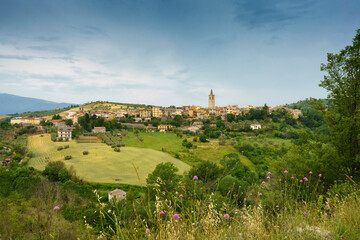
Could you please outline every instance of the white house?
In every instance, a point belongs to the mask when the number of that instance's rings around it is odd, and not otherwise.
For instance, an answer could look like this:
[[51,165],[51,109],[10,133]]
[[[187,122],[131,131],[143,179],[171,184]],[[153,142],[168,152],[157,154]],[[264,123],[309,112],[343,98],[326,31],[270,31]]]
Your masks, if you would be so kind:
[[253,131],[254,130],[261,129],[261,124],[251,124],[250,127]]

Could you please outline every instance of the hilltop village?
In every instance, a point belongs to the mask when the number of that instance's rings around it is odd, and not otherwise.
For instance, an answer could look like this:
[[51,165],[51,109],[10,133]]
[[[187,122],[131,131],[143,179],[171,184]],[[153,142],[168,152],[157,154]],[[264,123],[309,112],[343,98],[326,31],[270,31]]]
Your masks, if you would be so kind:
[[[198,131],[202,125],[202,120],[213,119],[224,121],[248,114],[252,111],[259,110],[263,110],[270,114],[277,111],[284,111],[291,114],[292,118],[297,119],[302,115],[302,111],[298,109],[291,109],[287,107],[280,106],[276,107],[260,106],[254,106],[248,105],[241,108],[237,105],[231,105],[224,107],[219,107],[215,105],[215,96],[212,89],[209,94],[208,107],[195,106],[169,107],[149,106],[145,107],[120,105],[115,107],[107,102],[94,102],[89,103],[91,107],[82,106],[65,111],[59,115],[59,119],[49,119],[49,117],[38,118],[26,117],[16,117],[11,119],[11,124],[18,124],[22,127],[31,126],[36,126],[41,129],[42,122],[46,121],[50,121],[54,126],[59,127],[58,137],[66,137],[71,139],[70,133],[72,129],[71,126],[79,123],[79,118],[83,117],[86,115],[99,117],[109,121],[115,119],[119,120],[124,127],[136,128],[157,129],[160,131],[166,131],[171,130],[175,127],[182,127],[182,130],[188,130],[194,132]],[[174,124],[160,124],[168,122],[168,119],[175,119],[177,115],[189,120],[185,126],[181,126]],[[92,132],[103,132],[107,129],[103,127],[93,127]],[[261,124],[251,124],[251,129],[255,130],[261,128]],[[66,125],[64,120],[69,120],[70,126]],[[158,119],[159,121],[154,122],[153,119]]]

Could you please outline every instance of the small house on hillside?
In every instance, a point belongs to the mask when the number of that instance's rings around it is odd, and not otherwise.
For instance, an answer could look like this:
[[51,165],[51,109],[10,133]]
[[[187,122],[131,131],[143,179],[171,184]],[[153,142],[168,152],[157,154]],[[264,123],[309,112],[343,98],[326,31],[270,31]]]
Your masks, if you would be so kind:
[[4,159],[2,162],[2,164],[6,166],[7,165],[8,165],[13,161],[15,160],[12,158],[6,158],[8,159]]
[[66,126],[64,127],[58,127],[58,134],[57,138],[60,139],[66,139],[70,141],[72,140],[72,133],[73,127]]
[[171,125],[159,125],[158,128],[160,132],[165,132],[173,129],[173,126]]
[[58,127],[62,127],[66,126],[65,121],[61,119],[54,119],[56,120],[51,120],[51,123],[53,123],[53,126]]
[[106,127],[94,127],[92,130],[93,133],[105,133],[106,131]]
[[254,130],[261,129],[261,124],[251,124],[250,127],[253,131]]
[[111,199],[115,198],[116,202],[120,201],[121,200],[126,198],[126,192],[120,189],[116,189],[110,192],[108,192],[108,200],[111,201]]

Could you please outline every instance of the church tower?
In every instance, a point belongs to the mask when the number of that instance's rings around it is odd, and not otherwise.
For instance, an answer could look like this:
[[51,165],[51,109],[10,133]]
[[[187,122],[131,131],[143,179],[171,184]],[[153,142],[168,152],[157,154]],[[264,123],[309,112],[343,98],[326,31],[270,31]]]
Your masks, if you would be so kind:
[[210,109],[214,109],[215,107],[215,94],[214,96],[213,91],[212,88],[209,96],[209,107]]

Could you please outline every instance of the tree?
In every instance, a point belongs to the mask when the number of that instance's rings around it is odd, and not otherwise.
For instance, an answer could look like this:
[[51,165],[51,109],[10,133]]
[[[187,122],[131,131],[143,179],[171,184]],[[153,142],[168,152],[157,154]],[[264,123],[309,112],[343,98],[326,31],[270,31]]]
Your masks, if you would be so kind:
[[66,119],[65,121],[65,125],[69,126],[73,126],[73,120],[71,119]]
[[[176,174],[178,172],[178,168],[173,165],[173,163],[167,162],[163,163],[158,164],[153,172],[149,174],[146,180],[147,184],[153,184],[158,183],[160,187],[159,186],[160,191],[164,191],[165,193],[173,191],[178,185],[181,179],[181,176]],[[161,178],[160,182],[158,182],[158,178]]]
[[321,82],[320,86],[326,89],[329,93],[327,98],[329,101],[330,105],[327,111],[324,111],[324,117],[332,134],[332,142],[336,148],[339,155],[339,158],[343,173],[351,174],[360,173],[360,155],[359,138],[360,100],[360,28],[353,39],[353,44],[344,48],[339,54],[327,53],[327,63],[321,65],[321,70],[328,73]]

